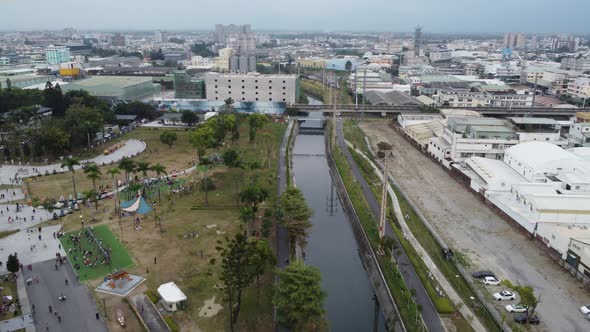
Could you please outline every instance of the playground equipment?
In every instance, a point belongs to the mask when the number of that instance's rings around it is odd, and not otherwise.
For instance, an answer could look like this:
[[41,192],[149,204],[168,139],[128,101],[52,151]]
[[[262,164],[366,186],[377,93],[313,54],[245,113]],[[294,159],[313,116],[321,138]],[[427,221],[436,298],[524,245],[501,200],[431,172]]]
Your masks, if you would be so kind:
[[118,285],[119,288],[122,288],[124,283],[128,281],[132,281],[132,279],[129,275],[129,273],[125,270],[120,270],[122,271],[117,271],[109,275],[107,278],[109,280],[108,285],[111,289],[114,289]]

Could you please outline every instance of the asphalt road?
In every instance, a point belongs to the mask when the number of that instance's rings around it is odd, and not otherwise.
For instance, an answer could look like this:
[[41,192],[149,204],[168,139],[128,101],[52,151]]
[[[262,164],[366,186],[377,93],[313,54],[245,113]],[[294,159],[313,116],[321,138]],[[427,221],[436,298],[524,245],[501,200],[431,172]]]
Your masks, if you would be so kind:
[[[421,314],[429,331],[445,331],[443,325],[434,305],[430,299],[419,278],[404,251],[400,250],[395,258],[399,265],[400,271],[409,289],[416,289],[416,303],[422,306]],[[342,121],[340,118],[337,123],[338,143],[346,158],[353,174],[361,187],[371,210],[376,219],[380,214],[380,205],[374,195],[349,151],[345,142],[342,127]],[[385,234],[395,239],[397,238],[389,223],[386,223]]]
[[[47,261],[33,264],[32,271],[24,270],[24,278],[38,278],[39,282],[26,287],[27,293],[30,303],[34,306],[33,317],[35,321],[36,331],[59,331],[108,332],[107,328],[102,318],[96,320],[97,306],[87,287],[77,282],[75,274],[69,263],[60,266],[56,272],[55,267],[55,260]],[[68,299],[62,303],[57,299],[63,294]],[[61,318],[61,324],[57,319],[56,310]],[[51,305],[53,313],[48,312]],[[65,285],[66,278],[69,285]]]

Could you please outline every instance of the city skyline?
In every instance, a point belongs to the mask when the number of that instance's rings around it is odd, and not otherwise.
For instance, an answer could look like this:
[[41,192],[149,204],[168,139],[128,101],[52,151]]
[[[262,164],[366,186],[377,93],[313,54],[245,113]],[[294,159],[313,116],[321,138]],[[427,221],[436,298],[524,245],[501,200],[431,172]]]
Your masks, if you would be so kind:
[[[153,30],[157,29],[178,30],[211,30],[216,23],[252,24],[257,30],[340,31],[409,31],[417,24],[424,26],[426,31],[437,33],[501,33],[509,31],[517,31],[541,33],[589,33],[584,14],[590,9],[590,3],[577,0],[563,0],[558,7],[548,0],[522,0],[517,3],[507,0],[500,0],[490,4],[481,0],[457,0],[451,5],[432,0],[420,0],[409,3],[397,0],[368,0],[363,3],[364,10],[351,4],[332,1],[316,2],[309,0],[282,3],[278,7],[276,1],[264,0],[253,3],[224,0],[204,5],[182,0],[150,3],[134,0],[120,2],[105,0],[98,4],[81,3],[73,0],[61,0],[57,3],[32,3],[28,1],[1,0],[0,30],[56,30],[55,22],[59,22],[60,26],[72,26],[81,30]],[[22,12],[26,12],[27,20],[22,20]],[[129,16],[134,10],[138,15]]]

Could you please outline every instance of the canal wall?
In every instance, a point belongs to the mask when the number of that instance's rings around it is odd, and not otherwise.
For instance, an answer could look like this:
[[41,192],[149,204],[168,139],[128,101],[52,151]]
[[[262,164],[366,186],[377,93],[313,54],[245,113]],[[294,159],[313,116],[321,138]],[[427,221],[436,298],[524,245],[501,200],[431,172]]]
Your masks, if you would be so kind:
[[346,190],[342,179],[334,161],[329,141],[328,135],[326,133],[325,138],[326,155],[333,182],[341,201],[343,209],[351,224],[355,238],[359,248],[359,255],[371,282],[376,296],[386,321],[387,327],[389,331],[406,331],[405,327],[390,291],[385,280],[382,270],[377,261],[376,256],[365,233],[364,229],[354,208]]

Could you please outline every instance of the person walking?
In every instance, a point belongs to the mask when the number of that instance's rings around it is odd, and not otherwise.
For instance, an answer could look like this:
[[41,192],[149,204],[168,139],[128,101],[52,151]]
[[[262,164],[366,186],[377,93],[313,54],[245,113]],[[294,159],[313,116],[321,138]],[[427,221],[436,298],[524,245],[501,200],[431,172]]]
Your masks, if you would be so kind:
[[51,305],[49,305],[49,311],[51,314],[53,310]]
[[69,284],[69,283],[67,279],[65,279],[65,285],[68,286]]

